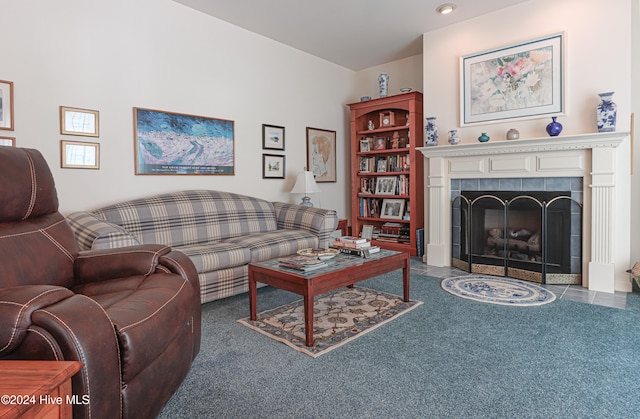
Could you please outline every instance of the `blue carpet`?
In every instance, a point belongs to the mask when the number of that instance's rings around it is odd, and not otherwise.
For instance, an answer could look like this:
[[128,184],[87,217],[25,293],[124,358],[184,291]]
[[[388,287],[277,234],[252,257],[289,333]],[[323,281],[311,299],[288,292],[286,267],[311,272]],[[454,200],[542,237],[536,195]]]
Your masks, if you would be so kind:
[[[440,279],[412,273],[411,298],[425,302],[407,314],[344,346],[314,359],[245,327],[235,320],[249,315],[248,295],[241,295],[203,305],[203,334],[202,349],[185,381],[161,413],[160,418],[542,418],[621,418],[640,417],[640,361],[640,295],[629,294],[626,310],[579,303],[561,299],[542,306],[514,307],[481,303],[456,297],[440,289]],[[258,290],[258,311],[296,300],[297,295],[267,287]],[[401,274],[397,271],[358,284],[365,287],[402,295]]]

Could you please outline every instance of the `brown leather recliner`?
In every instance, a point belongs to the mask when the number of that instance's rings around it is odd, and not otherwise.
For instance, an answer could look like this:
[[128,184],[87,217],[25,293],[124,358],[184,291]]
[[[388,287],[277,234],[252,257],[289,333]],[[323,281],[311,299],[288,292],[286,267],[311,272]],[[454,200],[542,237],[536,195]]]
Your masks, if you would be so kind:
[[148,245],[79,253],[73,233],[58,210],[58,200],[52,173],[38,150],[0,146],[0,359],[77,360],[85,365],[72,379],[73,394],[88,404],[74,404],[74,418],[148,418],[156,416],[185,378],[200,347],[201,322],[200,289],[194,264],[183,254],[161,245]]

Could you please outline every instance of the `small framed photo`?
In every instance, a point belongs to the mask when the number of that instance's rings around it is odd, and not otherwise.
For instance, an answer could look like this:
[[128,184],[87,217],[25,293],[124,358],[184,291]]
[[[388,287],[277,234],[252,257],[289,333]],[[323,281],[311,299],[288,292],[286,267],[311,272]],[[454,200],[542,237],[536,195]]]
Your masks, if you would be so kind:
[[383,150],[387,148],[386,145],[386,138],[382,137],[379,137],[375,138],[375,144],[374,149],[377,150]]
[[8,81],[0,80],[0,130],[14,130],[13,105],[14,100],[13,97],[13,82]]
[[313,173],[316,183],[327,182],[337,182],[336,169],[336,131],[308,127],[306,128],[307,140],[307,169]]
[[11,146],[15,147],[16,145],[16,141],[15,137],[8,137],[0,136],[0,146]]
[[82,136],[99,137],[99,111],[93,110],[60,106],[60,116],[61,134]]
[[381,218],[398,219],[402,219],[404,214],[405,199],[384,199],[382,204],[381,213]]
[[382,176],[377,178],[376,182],[376,186],[375,195],[395,195],[398,179],[396,176]]
[[373,225],[363,225],[361,234],[361,238],[371,240],[373,235]]
[[369,139],[367,138],[365,138],[360,140],[360,151],[362,152],[366,152],[371,151]]
[[99,169],[100,146],[99,143],[70,141],[66,140],[61,140],[61,168],[68,168],[91,169]]
[[276,126],[274,125],[262,124],[263,149],[285,150],[285,128],[281,126]]
[[376,162],[376,172],[387,172],[388,170],[388,158],[386,157],[379,157]]
[[285,177],[285,156],[279,155],[263,154],[263,178],[284,179]]

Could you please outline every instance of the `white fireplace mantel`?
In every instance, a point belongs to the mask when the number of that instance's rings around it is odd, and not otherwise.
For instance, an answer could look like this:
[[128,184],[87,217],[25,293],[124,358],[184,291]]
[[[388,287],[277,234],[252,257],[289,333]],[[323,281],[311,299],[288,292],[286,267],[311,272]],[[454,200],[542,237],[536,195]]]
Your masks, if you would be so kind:
[[630,153],[628,132],[613,132],[468,144],[434,146],[419,148],[425,158],[425,183],[427,190],[425,197],[425,263],[436,266],[451,266],[451,179],[551,177],[583,177],[583,285],[592,290],[608,292],[632,290],[629,276],[626,272],[630,264],[630,235],[629,231],[630,215]]

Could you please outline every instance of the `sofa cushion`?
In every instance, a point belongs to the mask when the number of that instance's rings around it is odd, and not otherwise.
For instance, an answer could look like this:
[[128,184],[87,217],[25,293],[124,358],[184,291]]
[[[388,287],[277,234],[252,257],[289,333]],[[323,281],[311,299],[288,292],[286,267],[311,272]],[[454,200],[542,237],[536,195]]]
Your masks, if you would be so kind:
[[163,194],[119,203],[92,211],[97,216],[122,227],[134,236],[142,244],[154,243],[168,245],[173,247],[198,244],[223,240],[228,238],[263,232],[276,231],[277,225],[273,204],[261,199],[227,192],[208,190],[189,190]]
[[218,242],[216,243],[208,243],[190,246],[174,247],[174,249],[185,253],[193,262],[198,273],[207,272],[220,269],[224,269],[244,265],[250,262],[251,253],[249,248],[234,243],[224,242]]
[[260,233],[229,239],[226,241],[233,243],[249,248],[251,252],[251,262],[255,262],[290,255],[301,249],[318,247],[318,237],[308,231],[293,229],[281,229],[274,232]]

